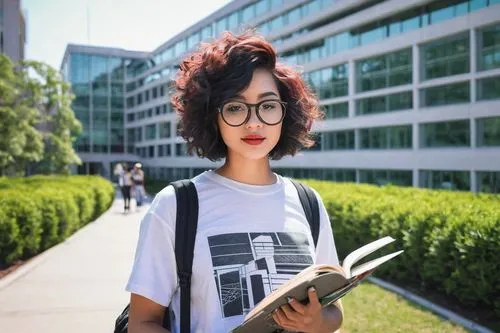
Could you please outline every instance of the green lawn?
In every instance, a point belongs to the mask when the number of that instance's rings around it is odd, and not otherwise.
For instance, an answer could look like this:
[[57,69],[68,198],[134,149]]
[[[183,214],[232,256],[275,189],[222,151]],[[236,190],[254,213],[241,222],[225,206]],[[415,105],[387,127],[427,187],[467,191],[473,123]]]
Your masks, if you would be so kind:
[[395,294],[366,281],[342,299],[345,312],[345,318],[341,332],[344,333],[370,333],[407,332],[405,333],[416,332],[422,333],[431,332],[468,332],[467,330],[448,321]]

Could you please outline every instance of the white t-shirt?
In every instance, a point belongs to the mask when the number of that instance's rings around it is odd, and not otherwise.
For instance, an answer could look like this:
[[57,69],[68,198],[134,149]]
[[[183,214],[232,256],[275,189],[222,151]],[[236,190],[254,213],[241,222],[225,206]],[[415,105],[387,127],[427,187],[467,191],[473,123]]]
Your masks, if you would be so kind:
[[[191,286],[191,331],[197,333],[218,332],[228,332],[243,322],[245,316],[260,300],[300,271],[312,264],[339,264],[328,215],[321,199],[317,193],[320,210],[320,231],[316,250],[296,189],[289,179],[276,175],[277,182],[270,185],[251,185],[238,182],[219,175],[213,171],[207,171],[192,179],[199,197],[199,215],[193,262],[193,272]],[[175,316],[172,332],[179,333],[180,301],[174,247],[175,243],[176,199],[173,187],[169,185],[157,195],[141,223],[138,243],[132,272],[126,287],[127,291],[143,296],[163,306],[170,306]]]

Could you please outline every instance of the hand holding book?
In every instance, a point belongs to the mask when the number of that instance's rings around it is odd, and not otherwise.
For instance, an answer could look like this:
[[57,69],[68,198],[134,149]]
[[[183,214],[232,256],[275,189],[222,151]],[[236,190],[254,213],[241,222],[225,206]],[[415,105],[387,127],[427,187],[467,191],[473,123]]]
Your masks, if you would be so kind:
[[370,261],[360,265],[353,267],[353,265],[366,256],[394,241],[393,237],[385,237],[368,244],[352,252],[344,259],[342,267],[338,266],[324,265],[312,265],[301,272],[266,297],[251,311],[247,315],[244,322],[233,331],[233,333],[245,333],[266,332],[270,333],[279,328],[276,324],[272,316],[274,310],[288,303],[288,299],[292,298],[304,303],[309,299],[307,292],[309,287],[314,286],[319,300],[322,307],[331,304],[345,295],[367,277],[375,271],[376,267],[402,253],[404,251],[398,251]]

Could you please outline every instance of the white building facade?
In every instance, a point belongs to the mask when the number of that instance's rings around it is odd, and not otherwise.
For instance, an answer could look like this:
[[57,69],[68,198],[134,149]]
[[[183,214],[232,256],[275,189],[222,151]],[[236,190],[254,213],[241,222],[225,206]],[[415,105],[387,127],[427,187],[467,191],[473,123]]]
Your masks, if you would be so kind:
[[[97,151],[90,141],[86,152],[76,146],[84,160],[102,161],[108,171],[115,160],[142,161],[149,177],[170,180],[192,176],[219,164],[186,155],[185,141],[176,134],[177,118],[168,100],[169,82],[175,73],[179,60],[201,41],[213,38],[226,30],[237,31],[246,26],[254,26],[274,44],[282,60],[303,70],[305,78],[318,95],[325,112],[325,119],[312,127],[317,134],[318,145],[293,157],[271,162],[279,173],[295,177],[379,184],[393,183],[398,185],[500,193],[500,0],[459,0],[455,1],[397,0],[376,1],[364,0],[262,0],[258,1],[238,0],[232,2],[150,52],[123,56],[123,152]],[[62,68],[71,82],[72,56],[77,54],[68,48]]]

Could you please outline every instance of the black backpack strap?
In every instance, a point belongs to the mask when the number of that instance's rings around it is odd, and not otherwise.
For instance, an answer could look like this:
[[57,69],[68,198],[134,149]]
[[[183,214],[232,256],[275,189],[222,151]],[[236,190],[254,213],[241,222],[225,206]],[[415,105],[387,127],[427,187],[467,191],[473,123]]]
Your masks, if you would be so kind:
[[189,180],[181,180],[170,183],[175,188],[176,195],[177,207],[175,241],[175,252],[180,290],[180,333],[190,333],[190,319],[191,281],[193,258],[198,219],[198,198],[196,189],[193,183]]
[[315,247],[316,247],[318,242],[320,222],[319,213],[319,206],[317,198],[311,188],[290,178],[290,180],[293,184],[297,190],[299,197],[301,203],[305,213],[307,221],[309,223]]

